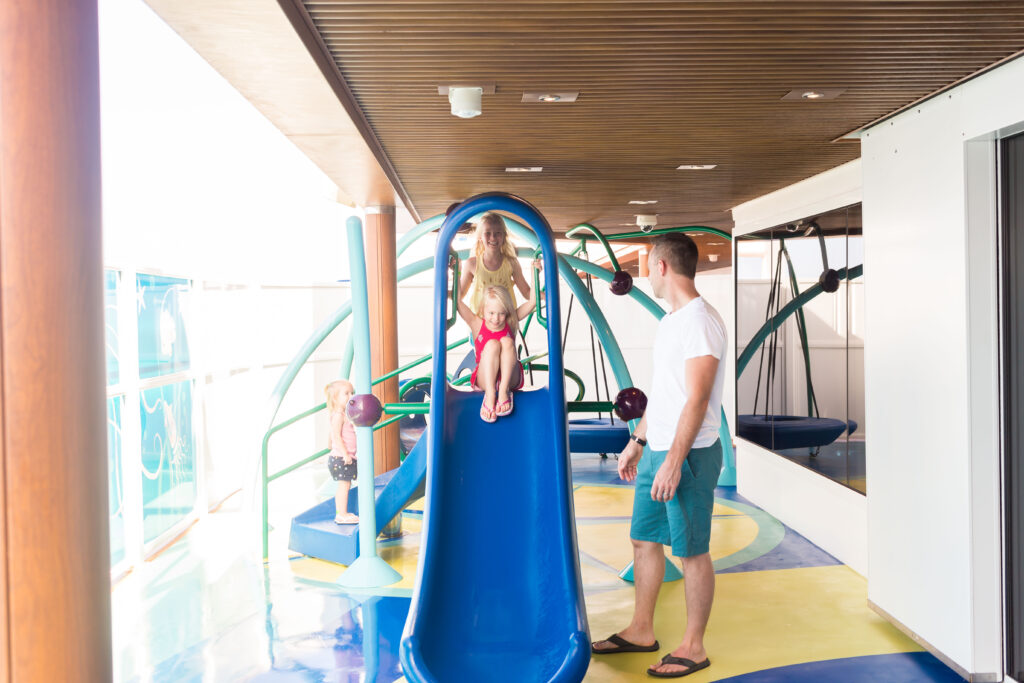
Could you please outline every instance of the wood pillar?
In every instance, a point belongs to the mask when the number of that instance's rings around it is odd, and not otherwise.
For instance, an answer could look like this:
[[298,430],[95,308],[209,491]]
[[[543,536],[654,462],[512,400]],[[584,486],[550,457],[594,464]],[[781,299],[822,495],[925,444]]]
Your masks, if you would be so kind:
[[648,249],[645,247],[638,252],[638,266],[639,270],[638,277],[649,277],[649,266],[648,261],[649,253]]
[[[371,374],[375,379],[398,367],[397,285],[397,266],[395,220],[395,208],[391,206],[367,207],[365,239],[371,346]],[[400,463],[399,425],[395,423],[374,433],[375,473],[379,474],[398,467]],[[394,377],[374,387],[374,393],[382,403],[394,403],[398,401],[398,378]]]
[[6,0],[0,3],[0,525],[0,681],[109,681],[112,677],[104,349],[104,327],[101,232],[99,79],[97,9],[95,0],[36,1]]

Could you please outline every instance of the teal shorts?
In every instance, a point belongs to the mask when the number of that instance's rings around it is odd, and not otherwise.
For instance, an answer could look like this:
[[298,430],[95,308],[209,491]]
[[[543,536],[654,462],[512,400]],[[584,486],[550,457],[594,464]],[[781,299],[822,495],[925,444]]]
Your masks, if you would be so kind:
[[653,542],[671,546],[671,555],[679,557],[691,557],[709,552],[710,533],[715,490],[722,466],[722,450],[720,440],[708,447],[691,449],[682,465],[680,482],[673,498],[668,503],[651,500],[651,488],[655,475],[667,456],[667,451],[652,451],[645,446],[638,467],[630,534],[633,540]]

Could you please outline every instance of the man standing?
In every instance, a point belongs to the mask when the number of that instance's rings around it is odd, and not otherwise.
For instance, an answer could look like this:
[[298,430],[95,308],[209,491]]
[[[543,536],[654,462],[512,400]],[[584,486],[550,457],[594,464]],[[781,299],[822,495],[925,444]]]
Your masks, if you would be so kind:
[[617,463],[620,478],[636,482],[630,535],[634,552],[635,609],[631,624],[615,635],[592,644],[593,653],[655,652],[661,648],[654,635],[653,616],[664,573],[663,545],[670,545],[672,554],[681,558],[685,576],[686,628],[682,643],[647,672],[654,677],[678,678],[710,666],[703,640],[711,609],[715,580],[709,546],[714,491],[722,465],[722,449],[718,438],[727,340],[726,326],[718,312],[701,298],[694,284],[698,254],[694,240],[679,232],[656,237],[649,257],[651,285],[655,296],[668,302],[670,311],[660,320],[653,346],[653,376],[647,409]]

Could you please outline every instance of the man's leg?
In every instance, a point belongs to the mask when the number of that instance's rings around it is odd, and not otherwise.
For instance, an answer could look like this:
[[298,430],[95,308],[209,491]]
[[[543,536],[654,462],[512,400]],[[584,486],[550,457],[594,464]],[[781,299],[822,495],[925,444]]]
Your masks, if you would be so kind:
[[[688,659],[699,664],[708,658],[704,647],[703,638],[711,611],[715,582],[715,577],[710,553],[703,554],[682,559],[684,573],[687,622],[683,639],[679,646],[672,651],[671,656]],[[672,664],[666,664],[653,667],[656,671],[664,673],[683,671],[688,667]]]
[[[635,594],[635,605],[633,617],[629,625],[617,634],[622,638],[637,645],[646,646],[652,645],[655,641],[653,621],[655,607],[664,575],[665,565],[663,546],[657,543],[631,539],[634,555],[633,571]],[[616,645],[607,641],[595,643],[596,650],[616,649]]]

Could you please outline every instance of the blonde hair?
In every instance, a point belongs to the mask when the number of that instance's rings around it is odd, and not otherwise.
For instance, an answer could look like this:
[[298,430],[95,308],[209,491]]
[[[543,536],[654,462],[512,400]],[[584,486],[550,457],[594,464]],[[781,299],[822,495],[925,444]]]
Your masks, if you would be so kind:
[[502,231],[504,238],[501,248],[502,256],[507,259],[517,260],[516,252],[514,247],[509,240],[508,230],[501,216],[494,213],[489,212],[482,215],[476,225],[475,233],[475,247],[474,254],[477,259],[478,267],[482,262],[483,254],[485,250],[483,239],[483,232],[486,226],[494,228],[498,228]]
[[498,286],[490,286],[485,289],[481,300],[480,309],[477,313],[478,317],[483,318],[483,307],[488,299],[495,299],[501,304],[507,315],[507,324],[515,335],[518,331],[518,325],[517,310],[510,294],[506,288]]
[[[326,398],[328,413],[334,413],[337,409],[337,395],[342,387],[347,387],[353,395],[355,392],[354,386],[348,379],[338,379],[327,384],[324,390]],[[342,412],[344,412],[344,407],[342,406]]]

